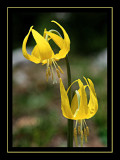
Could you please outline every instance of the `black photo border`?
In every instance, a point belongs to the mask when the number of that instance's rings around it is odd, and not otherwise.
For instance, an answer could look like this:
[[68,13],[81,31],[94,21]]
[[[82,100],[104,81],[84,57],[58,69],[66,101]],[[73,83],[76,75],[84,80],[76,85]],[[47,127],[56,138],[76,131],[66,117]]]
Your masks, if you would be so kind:
[[[113,7],[7,7],[7,113],[7,153],[113,153]],[[107,107],[108,114],[107,115],[107,147],[90,147],[80,148],[76,147],[72,148],[64,147],[12,147],[12,92],[11,94],[12,88],[12,83],[11,85],[12,79],[12,55],[11,57],[12,51],[12,47],[11,42],[12,36],[11,27],[12,29],[11,20],[11,16],[17,11],[30,10],[34,12],[34,11],[39,10],[39,8],[41,12],[45,12],[64,11],[72,12],[87,11],[103,12],[107,12],[108,17],[107,18],[107,106],[109,106],[109,108]]]

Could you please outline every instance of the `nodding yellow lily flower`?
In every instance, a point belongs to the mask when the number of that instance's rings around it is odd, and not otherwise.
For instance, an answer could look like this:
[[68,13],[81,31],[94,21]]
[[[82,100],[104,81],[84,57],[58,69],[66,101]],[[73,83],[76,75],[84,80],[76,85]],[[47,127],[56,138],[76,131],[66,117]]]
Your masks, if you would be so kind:
[[[61,60],[59,59],[65,58],[68,53],[70,49],[70,40],[68,35],[65,30],[60,24],[55,21],[50,21],[56,23],[61,29],[63,33],[64,37],[65,38],[62,38],[59,32],[53,29],[48,31],[45,28],[43,35],[43,36],[39,34],[36,30],[33,29],[33,26],[31,26],[29,31],[25,38],[24,38],[22,47],[22,51],[25,58],[37,64],[39,63],[46,64],[47,64],[47,68],[46,73],[47,81],[52,72],[52,76],[53,82],[54,84],[56,81],[55,76],[52,65],[53,64],[56,70],[58,76],[60,79],[60,73],[64,73],[60,66],[58,65],[56,61]],[[31,54],[31,55],[27,53],[26,46],[29,36],[32,31],[33,38],[35,39],[36,43],[36,44]],[[49,40],[52,39],[60,49],[61,50],[57,53],[54,53],[49,43]]]
[[[60,84],[61,102],[61,106],[62,112],[64,117],[68,119],[76,120],[76,122],[74,130],[74,135],[76,146],[78,146],[77,138],[77,134],[80,135],[81,139],[81,146],[83,146],[83,138],[85,138],[85,142],[87,142],[87,137],[89,134],[89,129],[86,123],[85,119],[88,119],[94,116],[96,113],[98,109],[98,102],[95,91],[93,82],[88,78],[87,80],[84,76],[85,82],[86,80],[86,85],[83,85],[82,81],[79,79],[73,82],[70,86],[67,91],[65,89],[61,77],[60,80]],[[79,89],[75,91],[75,95],[73,97],[71,102],[71,106],[70,107],[69,99],[67,94],[70,88],[75,82],[78,82],[79,88]],[[87,86],[90,92],[90,96],[89,103],[87,99],[87,98],[86,90],[85,90]]]

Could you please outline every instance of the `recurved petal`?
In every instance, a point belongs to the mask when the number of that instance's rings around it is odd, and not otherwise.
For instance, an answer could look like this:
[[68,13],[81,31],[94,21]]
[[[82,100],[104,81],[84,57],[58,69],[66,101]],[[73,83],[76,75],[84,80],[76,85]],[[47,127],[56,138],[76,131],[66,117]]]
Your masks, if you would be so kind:
[[84,77],[85,80],[89,89],[90,93],[90,99],[88,105],[88,112],[86,120],[87,119],[88,119],[94,116],[96,113],[98,109],[98,102],[95,91],[94,85],[92,81],[88,78],[87,79]]
[[62,113],[65,118],[72,119],[73,117],[73,116],[70,106],[69,101],[66,90],[65,90],[61,77],[60,79],[60,86],[61,100],[61,105]]
[[46,33],[47,29],[46,28],[44,29],[43,38],[45,38],[46,37]]
[[49,43],[45,40],[43,36],[41,36],[38,32],[33,29],[32,28],[32,33],[35,40],[39,49],[39,50],[41,61],[47,59],[51,58],[53,54],[52,48],[50,47]]
[[88,105],[88,109],[89,107],[88,112],[86,119],[88,119],[94,116],[96,113],[98,109],[98,103],[97,99],[94,95],[91,89],[89,87],[90,91],[90,99]]
[[88,105],[88,109],[89,107],[88,112],[87,119],[88,119],[94,116],[96,113],[98,109],[98,102],[95,91],[94,86],[94,85],[90,79],[88,79],[90,85],[88,85],[90,92],[90,99]]
[[50,33],[52,32],[45,31],[46,34],[50,36],[53,41],[58,45],[58,47],[62,49],[64,45],[64,39],[56,34],[54,33]]
[[59,60],[65,58],[68,53],[68,50],[67,50],[64,48],[60,50],[59,53],[56,54],[52,57],[56,60]]
[[29,31],[25,38],[24,38],[22,46],[22,51],[25,58],[35,63],[40,63],[40,58],[37,57],[33,55],[28,54],[26,48],[27,41],[29,37],[31,31],[33,27],[34,26],[31,26]]
[[57,22],[52,20],[51,22],[53,22],[57,24],[62,30],[64,35],[64,42],[67,44],[65,44],[69,50],[70,48],[70,40],[68,35],[64,28]]
[[[87,79],[84,77],[83,77],[85,80],[87,84],[91,89],[94,95],[96,96],[94,85],[92,81],[92,79],[91,81],[88,77]],[[89,83],[88,84],[88,82],[89,82]]]
[[62,30],[64,35],[64,39],[62,39],[59,35],[56,40],[54,35],[54,38],[53,35],[52,35],[51,39],[52,37],[55,42],[61,49],[59,52],[60,53],[55,54],[54,57],[56,59],[60,59],[65,58],[65,57],[68,53],[70,49],[70,40],[68,35],[64,28],[58,23],[55,21],[50,21],[56,23]]
[[94,85],[92,81],[93,80],[91,80],[88,78],[89,85],[94,95],[96,96]]

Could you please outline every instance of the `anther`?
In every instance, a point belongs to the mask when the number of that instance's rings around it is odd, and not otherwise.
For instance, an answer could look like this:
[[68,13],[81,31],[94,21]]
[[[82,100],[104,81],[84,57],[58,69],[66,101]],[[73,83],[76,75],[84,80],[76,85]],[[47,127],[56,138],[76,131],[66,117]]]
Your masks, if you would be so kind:
[[89,129],[87,125],[86,129],[87,133],[87,136],[89,136]]
[[81,139],[83,139],[83,130],[81,130]]
[[78,135],[77,134],[77,130],[78,129],[74,128],[74,136]]
[[85,127],[84,130],[85,141],[87,144],[87,132]]
[[49,74],[48,73],[48,68],[46,71],[46,80],[48,81]]
[[58,66],[59,71],[63,74],[64,74],[64,73],[60,66]]
[[84,128],[84,135],[86,135],[86,128]]
[[75,127],[74,129],[74,133],[75,145],[78,146],[77,135],[77,131]]
[[59,79],[60,77],[60,73],[58,69],[56,67],[56,71],[57,73]]
[[83,130],[81,130],[81,147],[83,147]]
[[50,67],[48,67],[48,74],[50,77],[51,74]]
[[85,141],[87,144],[87,136],[85,136]]

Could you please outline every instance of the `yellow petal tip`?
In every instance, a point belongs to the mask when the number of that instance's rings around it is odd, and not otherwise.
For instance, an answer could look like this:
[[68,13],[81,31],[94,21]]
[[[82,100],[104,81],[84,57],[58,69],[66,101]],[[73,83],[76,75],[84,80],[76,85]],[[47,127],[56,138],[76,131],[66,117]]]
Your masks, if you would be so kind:
[[59,77],[60,83],[62,81],[61,77],[60,79]]
[[30,32],[32,30],[33,26],[31,26],[30,28]]
[[54,22],[54,20],[51,20],[51,22]]
[[50,21],[57,24],[59,24],[54,20]]

